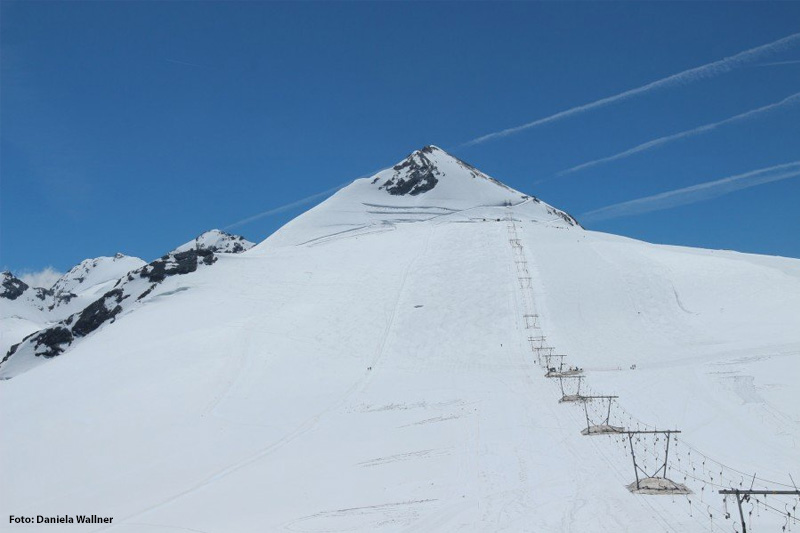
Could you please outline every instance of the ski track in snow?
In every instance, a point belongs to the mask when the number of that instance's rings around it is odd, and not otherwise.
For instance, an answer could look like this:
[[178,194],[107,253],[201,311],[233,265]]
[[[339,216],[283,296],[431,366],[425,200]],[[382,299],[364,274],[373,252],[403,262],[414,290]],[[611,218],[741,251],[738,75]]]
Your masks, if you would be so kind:
[[[201,482],[167,499],[126,517],[119,519],[120,524],[113,524],[95,529],[94,531],[104,531],[121,525],[130,520],[161,508],[210,485],[274,452],[314,428],[321,418],[328,413],[337,409],[347,401],[355,393],[366,388],[375,375],[375,371],[368,371],[346,391],[335,404],[306,420],[293,431],[277,441],[270,444],[256,453],[221,470],[209,476]],[[391,330],[399,301],[409,272],[420,257],[425,253],[435,227],[431,227],[421,253],[407,265],[398,289],[396,299],[387,323],[379,348],[371,361],[370,367],[376,368],[383,357],[387,338]],[[212,402],[212,408],[219,402]]]

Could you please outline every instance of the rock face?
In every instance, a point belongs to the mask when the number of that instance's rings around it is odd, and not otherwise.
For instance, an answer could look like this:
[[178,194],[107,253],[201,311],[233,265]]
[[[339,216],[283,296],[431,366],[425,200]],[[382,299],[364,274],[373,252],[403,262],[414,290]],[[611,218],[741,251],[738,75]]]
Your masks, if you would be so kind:
[[26,302],[31,306],[39,310],[43,310],[52,305],[53,290],[39,287],[31,287],[8,271],[5,271],[0,274],[0,300],[15,301],[19,304]]
[[247,240],[240,236],[231,234],[217,229],[213,229],[202,234],[193,240],[186,243],[177,248],[172,252],[182,252],[194,249],[194,250],[211,252],[216,253],[240,253],[252,248],[255,244]]
[[[384,190],[394,196],[415,196],[433,190],[442,178],[447,175],[459,174],[463,177],[474,179],[484,180],[513,193],[518,193],[499,181],[492,178],[471,165],[449,154],[436,146],[430,145],[415,151],[404,160],[392,167],[392,174],[388,179],[384,179],[383,173],[377,175],[373,180],[373,184],[380,182],[379,190]],[[521,198],[530,198],[526,194]]]
[[[55,357],[65,352],[75,341],[92,333],[105,324],[113,323],[119,316],[132,310],[136,304],[143,302],[165,280],[173,276],[186,275],[196,271],[198,267],[214,265],[219,253],[240,253],[255,245],[241,237],[212,229],[160,258],[127,273],[117,280],[112,287],[85,307],[51,326],[30,334],[19,343],[12,346],[0,362],[0,377],[12,377],[20,372],[7,367],[16,366],[23,371],[33,365],[30,359]],[[47,291],[52,297],[64,299],[75,294],[68,292],[68,288],[82,285],[98,260],[87,260],[74,268],[57,282],[53,289]],[[30,289],[20,280],[7,273],[3,273],[3,291],[17,298]],[[114,259],[120,260],[126,257],[119,254]]]
[[9,300],[15,300],[21,296],[29,287],[29,286],[19,279],[14,276],[11,272],[5,271],[0,274],[2,281],[0,294],[0,298],[5,298]]
[[393,167],[394,175],[382,184],[378,189],[384,189],[392,195],[398,196],[407,195],[415,196],[433,189],[439,181],[436,176],[442,174],[428,155],[436,149],[430,145],[415,152],[406,159]]
[[0,275],[0,302],[2,306],[2,312],[0,318],[6,318],[10,316],[24,317],[30,319],[37,319],[45,315],[53,302],[53,290],[39,287],[32,287],[8,271],[3,271]]
[[[191,249],[185,251],[177,252],[173,252],[161,258],[150,263],[138,271],[140,277],[146,279],[152,283],[159,283],[170,276],[187,274],[196,271],[199,264],[210,265],[217,261],[213,251],[202,249]],[[134,272],[129,277],[133,277]]]

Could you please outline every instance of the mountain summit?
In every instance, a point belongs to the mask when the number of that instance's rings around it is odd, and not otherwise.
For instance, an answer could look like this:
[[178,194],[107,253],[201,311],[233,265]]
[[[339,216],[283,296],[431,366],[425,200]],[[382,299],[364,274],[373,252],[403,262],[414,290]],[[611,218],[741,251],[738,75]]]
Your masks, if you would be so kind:
[[447,216],[447,220],[476,221],[505,216],[500,210],[510,206],[516,215],[523,219],[549,225],[568,227],[579,227],[577,221],[568,214],[504,184],[436,146],[430,145],[415,151],[397,164],[370,177],[356,180],[319,205],[287,224],[266,241],[273,245],[295,245],[343,235],[354,236],[359,233],[392,228],[399,224],[424,221]]
[[480,185],[482,180],[488,181],[505,189],[521,199],[529,197],[506,186],[483,173],[471,165],[449,154],[440,148],[430,145],[412,153],[405,159],[392,167],[374,176],[371,181],[372,185],[378,184],[378,190],[384,190],[392,195],[399,196],[409,195],[414,196],[433,190],[439,182],[439,178],[443,178],[442,185],[437,192],[458,187],[464,188],[464,193],[475,192],[469,189],[475,185],[469,182],[476,179]]

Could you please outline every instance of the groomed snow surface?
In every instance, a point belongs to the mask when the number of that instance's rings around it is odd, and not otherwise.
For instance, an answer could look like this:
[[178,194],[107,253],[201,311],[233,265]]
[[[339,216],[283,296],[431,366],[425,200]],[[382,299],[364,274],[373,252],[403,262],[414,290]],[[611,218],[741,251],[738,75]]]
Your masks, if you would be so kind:
[[[98,332],[68,354],[2,384],[3,490],[0,506],[6,515],[92,513],[116,517],[112,529],[120,531],[432,531],[706,531],[713,527],[693,479],[693,517],[685,497],[631,495],[624,486],[634,480],[629,454],[615,437],[582,437],[583,413],[579,406],[557,403],[560,393],[532,358],[523,319],[523,299],[504,222],[451,223],[441,219],[382,233],[223,257],[215,267],[196,272],[183,291],[152,300],[149,306]],[[534,282],[533,297],[550,342],[585,369],[590,388],[620,395],[620,406],[646,423],[684,430],[675,451],[689,465],[686,443],[732,467],[784,482],[800,463],[797,390],[799,340],[796,325],[800,301],[800,261],[661,247],[606,235],[521,222],[519,228]],[[46,525],[41,530],[91,531],[102,527]],[[721,509],[721,501],[707,485],[704,499]],[[730,528],[718,514],[713,525]],[[762,510],[761,524],[772,519]]]
[[[115,517],[112,525],[1,525],[2,529],[33,531],[203,532],[494,531],[579,532],[732,531],[737,506],[728,500],[729,520],[715,485],[778,488],[800,478],[800,327],[800,260],[654,245],[584,230],[548,212],[549,205],[517,199],[513,208],[481,201],[416,221],[376,220],[341,202],[348,190],[308,213],[317,223],[300,218],[257,247],[239,255],[223,254],[213,266],[166,279],[140,308],[91,335],[63,355],[0,384],[1,471],[0,514],[19,516],[89,514]],[[615,426],[682,430],[671,446],[668,477],[694,491],[690,496],[634,495],[626,488],[635,478],[626,436],[582,436],[586,423],[582,402],[560,403],[559,381],[545,378],[527,337],[538,334],[585,373],[583,394],[618,394],[609,423]],[[752,513],[749,531],[779,531],[786,519],[762,506]],[[665,441],[637,440],[637,453],[647,470],[655,470]],[[420,199],[383,197],[381,205],[422,204]],[[350,211],[365,228],[341,232]],[[541,330],[528,329],[523,315],[537,313]],[[603,405],[587,404],[588,414],[600,423]],[[519,242],[516,250],[509,241],[509,213]]]

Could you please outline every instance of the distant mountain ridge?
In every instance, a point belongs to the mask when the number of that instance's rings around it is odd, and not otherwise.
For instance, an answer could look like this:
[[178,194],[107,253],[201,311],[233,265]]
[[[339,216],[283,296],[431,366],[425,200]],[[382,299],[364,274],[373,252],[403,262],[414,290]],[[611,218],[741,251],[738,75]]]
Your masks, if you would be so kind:
[[49,289],[29,287],[9,272],[3,272],[1,299],[14,300],[17,313],[6,318],[13,319],[27,314],[28,320],[51,324],[26,336],[19,342],[10,346],[0,362],[0,377],[10,377],[39,363],[41,359],[54,357],[61,354],[78,339],[88,335],[145,299],[168,277],[195,272],[198,267],[214,264],[219,253],[240,253],[251,248],[255,244],[239,236],[214,229],[204,233],[156,260],[146,263],[140,259],[118,254],[113,257],[102,257],[82,261],[63,276]]
[[147,263],[139,258],[118,253],[112,257],[100,257],[92,259],[86,259],[71,269],[55,282],[50,288],[55,296],[80,293],[90,288],[115,280],[130,271],[142,266]]

